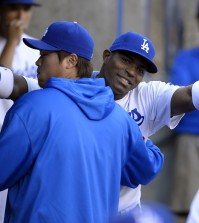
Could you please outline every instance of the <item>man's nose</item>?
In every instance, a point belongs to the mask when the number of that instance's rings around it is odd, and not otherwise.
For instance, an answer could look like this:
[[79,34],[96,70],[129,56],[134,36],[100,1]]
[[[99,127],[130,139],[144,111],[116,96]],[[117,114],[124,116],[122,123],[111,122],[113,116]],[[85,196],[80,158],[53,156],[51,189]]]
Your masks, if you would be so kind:
[[36,62],[35,61],[36,66],[40,66],[41,64],[41,57],[39,57]]
[[126,71],[129,77],[134,77],[136,74],[136,67],[133,63],[130,67],[129,65],[128,68],[127,67]]

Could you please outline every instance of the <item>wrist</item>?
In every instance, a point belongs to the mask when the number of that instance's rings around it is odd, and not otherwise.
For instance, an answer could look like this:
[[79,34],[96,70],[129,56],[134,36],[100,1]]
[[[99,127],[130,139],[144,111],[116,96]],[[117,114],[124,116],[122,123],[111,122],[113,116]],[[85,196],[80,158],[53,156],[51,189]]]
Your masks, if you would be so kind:
[[199,109],[199,81],[196,81],[192,86],[192,101],[194,106],[198,111]]
[[21,39],[7,39],[7,41],[5,45],[7,47],[11,48],[12,47],[16,47],[20,40]]

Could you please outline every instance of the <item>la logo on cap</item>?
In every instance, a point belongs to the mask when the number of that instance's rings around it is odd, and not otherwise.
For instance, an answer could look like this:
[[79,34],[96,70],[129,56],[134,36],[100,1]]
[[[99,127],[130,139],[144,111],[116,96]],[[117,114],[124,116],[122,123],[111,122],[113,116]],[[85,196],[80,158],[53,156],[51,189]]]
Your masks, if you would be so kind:
[[48,28],[47,28],[44,33],[43,36],[43,37],[47,34],[48,30]]
[[149,48],[148,44],[147,39],[143,39],[144,42],[143,43],[141,46],[141,50],[142,48],[147,54],[149,50]]

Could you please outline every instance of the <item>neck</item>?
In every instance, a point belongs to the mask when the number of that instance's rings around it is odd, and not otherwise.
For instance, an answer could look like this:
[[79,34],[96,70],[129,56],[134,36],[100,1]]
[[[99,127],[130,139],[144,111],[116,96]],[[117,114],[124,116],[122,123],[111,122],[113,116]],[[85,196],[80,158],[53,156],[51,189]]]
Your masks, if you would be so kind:
[[97,75],[96,77],[99,78],[104,78],[104,76],[102,72],[100,71]]
[[118,95],[114,94],[114,100],[119,100],[125,97],[126,95],[127,94],[122,95]]
[[106,66],[103,64],[100,70],[98,76],[97,74],[97,78],[105,78],[105,72],[106,74],[105,69],[104,67]]

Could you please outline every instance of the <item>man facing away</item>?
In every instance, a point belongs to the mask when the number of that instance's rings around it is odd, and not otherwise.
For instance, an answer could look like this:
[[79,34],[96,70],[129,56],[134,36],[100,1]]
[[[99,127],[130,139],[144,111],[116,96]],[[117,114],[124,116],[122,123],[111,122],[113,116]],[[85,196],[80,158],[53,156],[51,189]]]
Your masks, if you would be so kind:
[[[40,57],[36,62],[38,74],[38,82],[43,89],[32,92],[21,97],[7,113],[0,137],[0,169],[6,166],[6,171],[0,173],[0,189],[9,188],[5,217],[5,223],[38,222],[58,223],[71,222],[101,223],[107,221],[109,217],[117,213],[119,200],[120,184],[130,187],[135,187],[139,184],[145,184],[151,181],[161,169],[163,164],[163,156],[157,147],[149,142],[146,145],[137,125],[123,109],[115,103],[111,89],[105,86],[104,78],[95,79],[89,78],[92,72],[92,65],[90,61],[92,57],[94,44],[91,35],[78,23],[62,21],[53,23],[49,26],[41,40],[24,39],[25,44],[32,48],[40,50]],[[23,134],[23,140],[20,139]]]

